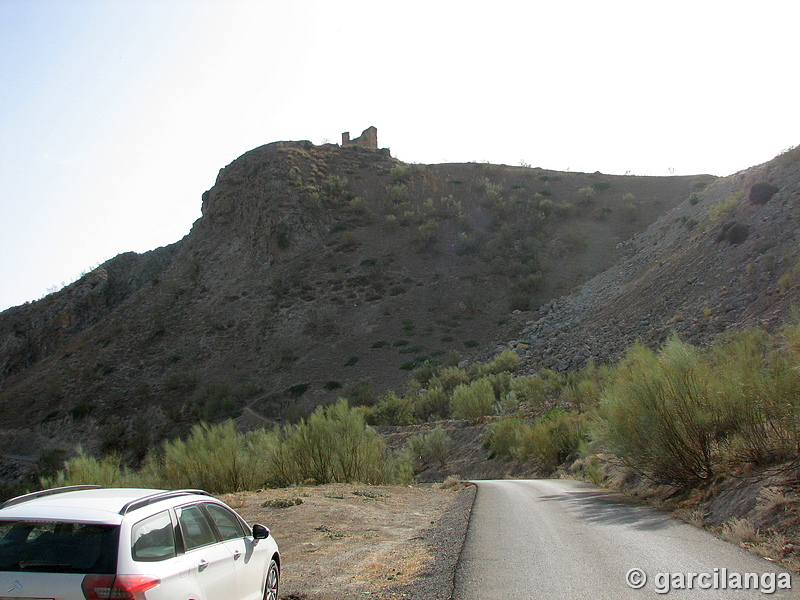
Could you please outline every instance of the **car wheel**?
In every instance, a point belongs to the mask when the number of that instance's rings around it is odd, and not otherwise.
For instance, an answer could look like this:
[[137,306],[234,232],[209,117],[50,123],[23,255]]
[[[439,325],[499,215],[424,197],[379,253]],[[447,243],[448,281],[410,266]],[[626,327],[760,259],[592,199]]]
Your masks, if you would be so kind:
[[278,600],[278,595],[280,575],[278,566],[275,560],[271,560],[268,570],[266,579],[264,595],[264,600]]

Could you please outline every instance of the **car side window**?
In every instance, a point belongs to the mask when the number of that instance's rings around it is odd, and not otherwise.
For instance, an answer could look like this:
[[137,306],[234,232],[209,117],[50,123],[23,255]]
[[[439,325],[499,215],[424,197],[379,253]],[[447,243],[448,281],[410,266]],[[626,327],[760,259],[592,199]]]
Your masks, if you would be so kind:
[[230,540],[244,537],[245,533],[240,521],[234,513],[227,509],[217,504],[205,503],[204,506],[209,514],[221,536],[222,540]]
[[141,521],[134,525],[131,532],[132,552],[133,559],[137,561],[160,561],[176,556],[176,549],[173,525],[168,511],[164,511]]
[[214,543],[217,541],[212,527],[199,505],[191,505],[177,508],[176,512],[186,552],[187,551]]

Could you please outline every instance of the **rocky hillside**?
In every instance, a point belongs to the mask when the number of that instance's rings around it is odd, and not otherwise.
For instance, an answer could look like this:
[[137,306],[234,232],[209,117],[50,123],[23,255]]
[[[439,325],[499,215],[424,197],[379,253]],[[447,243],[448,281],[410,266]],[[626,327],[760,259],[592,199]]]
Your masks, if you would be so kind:
[[719,180],[695,192],[648,227],[620,245],[621,254],[614,266],[583,284],[578,291],[541,305],[517,338],[498,346],[517,348],[531,372],[543,366],[561,371],[582,367],[589,360],[604,364],[616,360],[627,347],[639,341],[656,348],[673,332],[694,345],[704,345],[714,337],[730,329],[759,327],[773,333],[791,318],[800,298],[800,150],[794,149],[769,162]]
[[[786,243],[769,232],[791,210],[790,168],[764,167],[737,178],[715,182],[710,176],[656,178],[560,172],[485,164],[408,165],[391,158],[388,151],[282,141],[250,151],[220,171],[215,186],[202,196],[203,215],[184,239],[143,255],[122,254],[56,294],[0,313],[0,453],[36,457],[42,450],[72,451],[78,443],[93,452],[121,452],[132,463],[157,441],[183,433],[192,422],[236,417],[242,429],[304,415],[315,406],[342,395],[367,403],[383,390],[402,386],[410,371],[424,361],[455,362],[485,353],[497,339],[525,341],[531,367],[542,364],[566,369],[592,356],[605,357],[641,331],[647,318],[656,339],[674,323],[692,325],[701,335],[723,329],[725,324],[760,305],[754,300],[727,309],[731,300],[721,287],[744,276],[759,299],[765,277],[774,285],[790,260],[781,254]],[[748,195],[753,182],[770,179],[781,190],[764,205],[751,204]],[[719,198],[742,192],[736,209],[717,222],[706,215]],[[749,227],[747,240],[739,242],[740,228],[729,227],[733,240],[714,241],[728,222],[738,221]],[[556,300],[619,260],[617,267],[591,282],[578,295]],[[697,292],[697,306],[675,293],[677,284]],[[649,287],[625,288],[626,281],[650,282]],[[714,293],[729,299],[718,307]],[[613,295],[628,291],[628,301]],[[689,260],[697,275],[686,273]]]

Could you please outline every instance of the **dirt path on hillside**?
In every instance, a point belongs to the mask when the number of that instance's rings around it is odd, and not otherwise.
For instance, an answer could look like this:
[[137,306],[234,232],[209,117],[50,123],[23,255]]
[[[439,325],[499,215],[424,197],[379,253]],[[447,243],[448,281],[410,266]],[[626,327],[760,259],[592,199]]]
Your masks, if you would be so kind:
[[279,544],[282,562],[282,579],[280,597],[285,600],[345,600],[369,598],[381,599],[447,599],[452,588],[452,574],[463,540],[475,489],[438,489],[430,485],[400,486],[376,486],[332,484],[323,486],[290,488],[228,495],[221,498],[238,511],[250,524],[257,522],[268,526]]

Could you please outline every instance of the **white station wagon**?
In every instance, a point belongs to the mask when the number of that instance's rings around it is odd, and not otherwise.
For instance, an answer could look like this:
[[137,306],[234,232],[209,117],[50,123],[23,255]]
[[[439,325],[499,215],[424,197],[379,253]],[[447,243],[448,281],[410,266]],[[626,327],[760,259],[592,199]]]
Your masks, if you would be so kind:
[[73,486],[37,492],[9,500],[0,506],[0,599],[97,600],[277,600],[280,574],[280,558],[277,545],[267,528],[261,525],[248,526],[241,517],[225,504],[201,490],[160,490]]

